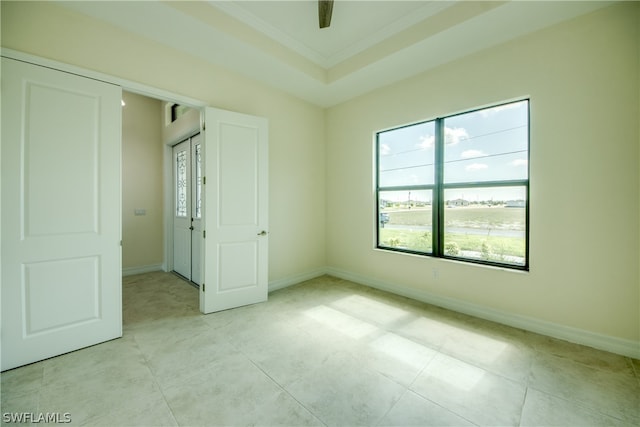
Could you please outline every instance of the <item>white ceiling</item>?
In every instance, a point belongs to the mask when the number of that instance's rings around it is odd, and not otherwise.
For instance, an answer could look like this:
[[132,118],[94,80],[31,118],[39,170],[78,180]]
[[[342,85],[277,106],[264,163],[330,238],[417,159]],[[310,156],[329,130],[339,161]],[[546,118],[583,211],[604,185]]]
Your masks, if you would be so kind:
[[318,6],[316,0],[280,1],[266,1],[212,1],[211,5],[248,24],[323,67],[328,68],[350,57],[419,22],[454,3],[442,1],[377,1],[335,0],[334,5],[332,23],[329,28],[318,29]]
[[295,0],[287,1],[185,1],[169,2],[145,1],[81,1],[59,2],[63,6],[116,26],[283,90],[325,108],[464,56],[611,4],[607,1],[512,1],[492,2],[470,1],[379,1],[335,0],[330,28],[318,29],[318,3],[314,0]]

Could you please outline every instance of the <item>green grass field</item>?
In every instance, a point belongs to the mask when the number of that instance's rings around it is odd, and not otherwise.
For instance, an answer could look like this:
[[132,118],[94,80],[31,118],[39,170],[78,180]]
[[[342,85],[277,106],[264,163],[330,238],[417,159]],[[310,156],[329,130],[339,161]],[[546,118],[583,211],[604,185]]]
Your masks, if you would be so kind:
[[[492,229],[513,230],[517,230],[521,231],[525,230],[525,213],[524,209],[515,208],[493,207],[464,207],[460,208],[445,208],[445,227]],[[398,210],[396,211],[387,209],[380,211],[389,213],[389,224],[402,225],[431,225],[432,212],[431,208],[419,208],[412,210]]]
[[[526,221],[524,209],[497,207],[462,207],[445,209],[445,228],[461,229],[454,232],[447,232],[445,236],[445,253],[452,255],[460,255],[465,252],[464,256],[489,260],[519,263],[518,259],[524,259],[525,253],[525,239],[521,237],[512,237],[491,235],[491,230],[501,230],[524,231]],[[392,228],[386,227],[380,229],[380,242],[382,246],[395,247],[424,252],[432,252],[431,233],[423,229],[412,229],[412,226],[419,226],[430,227],[432,222],[432,212],[430,208],[421,208],[413,210],[382,210],[389,214],[389,225],[402,228]],[[473,229],[474,233],[465,232],[464,229]],[[476,234],[480,230],[486,230],[487,233]]]

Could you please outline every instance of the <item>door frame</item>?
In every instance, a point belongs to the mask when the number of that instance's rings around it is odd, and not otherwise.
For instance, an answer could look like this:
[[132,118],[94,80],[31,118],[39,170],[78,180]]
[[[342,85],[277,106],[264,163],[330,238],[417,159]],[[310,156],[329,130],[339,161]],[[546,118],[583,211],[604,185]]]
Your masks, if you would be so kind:
[[121,86],[122,90],[169,102],[173,102],[200,110],[202,110],[209,105],[204,101],[174,93],[166,90],[132,81],[118,77],[72,65],[10,49],[2,47],[1,52],[2,56],[54,69]]
[[[197,128],[192,128],[193,132],[183,134],[184,138],[188,138],[202,131],[204,110],[208,105],[205,101],[185,96],[159,88],[143,84],[122,78],[49,59],[3,47],[1,51],[1,56],[41,66],[120,86],[122,90],[160,100],[187,106],[199,111],[200,119]],[[162,268],[165,272],[173,270],[173,258],[172,254],[173,236],[171,213],[172,207],[166,204],[172,201],[172,196],[167,197],[167,188],[172,191],[171,183],[172,177],[171,173],[172,161],[172,144],[163,141],[164,151],[164,156],[163,176],[165,192],[164,221],[165,238]],[[173,140],[173,144],[181,141]]]
[[168,272],[174,271],[174,261],[173,257],[174,243],[174,217],[173,213],[174,207],[174,187],[173,174],[174,170],[173,153],[173,147],[188,139],[189,140],[202,132],[201,127],[203,111],[198,110],[200,114],[200,118],[196,126],[192,126],[183,130],[185,131],[170,136],[163,141],[163,188],[164,204],[163,208],[164,245],[164,252],[163,271]]
[[[10,49],[2,48],[0,52],[2,56],[13,59],[45,67],[120,86],[121,90],[169,102],[187,106],[199,111],[200,118],[197,128],[191,135],[183,134],[184,137],[190,137],[199,132],[204,133],[204,125],[205,111],[211,107],[207,102],[177,94],[166,90],[91,70],[76,66]],[[164,150],[164,184],[165,190],[164,227],[166,234],[162,269],[166,272],[173,268],[172,247],[173,243],[172,196],[166,197],[168,191],[172,192],[172,145],[163,140]],[[173,139],[173,143],[180,142]],[[206,157],[206,147],[204,156]]]

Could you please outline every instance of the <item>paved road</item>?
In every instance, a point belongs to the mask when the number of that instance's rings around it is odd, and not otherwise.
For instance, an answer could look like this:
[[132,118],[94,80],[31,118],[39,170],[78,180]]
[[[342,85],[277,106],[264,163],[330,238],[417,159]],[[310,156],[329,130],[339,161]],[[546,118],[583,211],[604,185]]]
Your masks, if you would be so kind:
[[[510,237],[515,237],[524,238],[526,232],[519,230],[509,230],[491,229],[491,230],[475,228],[447,227],[444,232],[449,233],[462,234],[491,236]],[[400,229],[423,230],[428,231],[432,230],[430,226],[417,226],[399,225],[387,223],[384,228],[393,229]]]

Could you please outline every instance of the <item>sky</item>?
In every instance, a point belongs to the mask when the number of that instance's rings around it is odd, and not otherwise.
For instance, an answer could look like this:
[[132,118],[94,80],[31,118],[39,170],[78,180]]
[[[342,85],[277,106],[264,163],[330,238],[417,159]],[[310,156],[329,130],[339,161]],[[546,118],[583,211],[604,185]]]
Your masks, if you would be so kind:
[[[444,120],[445,133],[444,170],[444,183],[455,183],[526,179],[528,172],[528,100],[449,117]],[[381,186],[434,184],[434,163],[435,122],[431,121],[387,131],[381,132],[378,137],[380,158],[379,174]],[[523,199],[525,194],[523,187],[479,190],[463,189],[445,191],[445,200],[463,198],[470,201]],[[407,200],[406,191],[399,194],[388,194],[392,199]],[[431,192],[414,192],[414,200],[424,197],[429,198]]]

